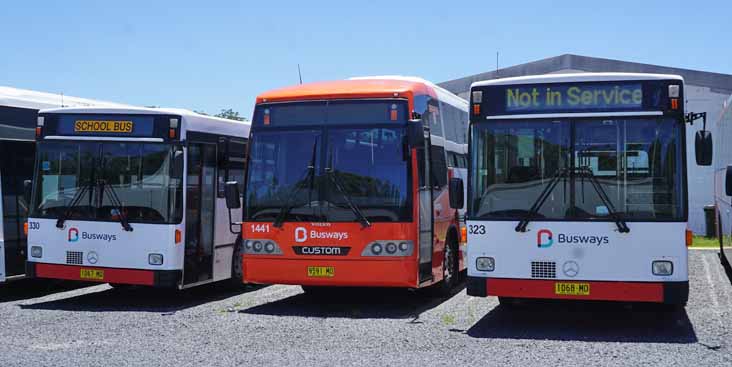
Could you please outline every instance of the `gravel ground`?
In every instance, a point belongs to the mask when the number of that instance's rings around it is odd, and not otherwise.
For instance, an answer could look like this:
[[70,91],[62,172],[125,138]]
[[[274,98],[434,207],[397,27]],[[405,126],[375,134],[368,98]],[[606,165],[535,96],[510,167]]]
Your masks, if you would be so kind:
[[176,293],[147,290],[117,290],[104,285],[75,288],[36,281],[18,282],[0,288],[0,366],[89,365],[119,366],[126,365],[234,365],[245,366],[268,365],[418,365],[628,365],[632,364],[732,366],[732,284],[720,266],[717,251],[693,250],[690,254],[691,296],[686,311],[664,312],[648,307],[609,304],[536,304],[516,310],[499,307],[496,298],[481,299],[468,297],[463,289],[449,299],[434,299],[421,292],[394,290],[362,290],[321,298],[307,297],[295,286],[270,286],[234,292],[221,286],[212,286]]

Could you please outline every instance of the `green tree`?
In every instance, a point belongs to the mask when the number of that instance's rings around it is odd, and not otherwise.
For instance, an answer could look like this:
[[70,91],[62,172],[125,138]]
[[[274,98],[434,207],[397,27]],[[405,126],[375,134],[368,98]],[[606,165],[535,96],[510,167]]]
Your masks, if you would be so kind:
[[238,111],[234,111],[233,109],[222,109],[220,113],[213,115],[216,117],[224,118],[233,120],[242,121],[247,121],[248,119],[240,115]]

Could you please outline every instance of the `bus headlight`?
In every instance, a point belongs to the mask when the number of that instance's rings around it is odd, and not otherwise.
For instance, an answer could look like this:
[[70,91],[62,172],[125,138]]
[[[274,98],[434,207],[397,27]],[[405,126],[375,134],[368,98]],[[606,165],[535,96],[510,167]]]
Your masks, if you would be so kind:
[[266,255],[283,255],[282,251],[277,243],[271,240],[265,239],[251,239],[245,241],[243,248],[243,254]]
[[395,240],[380,240],[369,243],[364,249],[361,254],[361,256],[378,256],[401,257],[411,256],[413,252],[413,241]]
[[41,258],[43,255],[43,250],[41,246],[32,246],[31,249],[31,256],[35,258]]
[[478,257],[476,260],[476,269],[480,271],[494,271],[495,267],[495,261],[493,257]]
[[163,259],[164,259],[162,254],[151,253],[148,257],[148,261],[150,265],[162,265],[163,263]]
[[662,276],[667,276],[673,274],[673,263],[670,261],[652,261],[652,271],[653,275]]

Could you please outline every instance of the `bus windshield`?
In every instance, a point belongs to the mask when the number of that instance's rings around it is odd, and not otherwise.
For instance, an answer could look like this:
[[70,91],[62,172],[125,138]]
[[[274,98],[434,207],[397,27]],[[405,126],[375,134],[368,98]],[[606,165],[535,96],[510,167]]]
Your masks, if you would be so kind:
[[[180,223],[182,219],[182,190],[183,152],[182,147],[176,145],[149,143],[74,141],[55,141],[38,143],[35,192],[31,217],[40,218],[64,218],[77,220],[118,221],[121,209],[130,223]],[[115,204],[113,195],[118,197],[121,207]],[[77,196],[76,205],[70,206]]]
[[[471,179],[470,217],[488,219],[523,220],[528,214],[539,220],[611,220],[613,212],[623,221],[682,221],[685,216],[685,183],[683,175],[683,124],[671,117],[640,118],[500,120],[477,123],[472,126],[472,162],[475,173]],[[557,182],[535,214],[530,212],[537,199],[552,181]]]
[[389,127],[322,127],[271,131],[261,130],[252,135],[246,191],[246,219],[252,221],[274,221],[285,207],[285,221],[319,221],[350,222],[359,220],[359,210],[369,222],[394,222],[411,220],[408,178],[408,158],[405,152],[405,126],[393,124]]

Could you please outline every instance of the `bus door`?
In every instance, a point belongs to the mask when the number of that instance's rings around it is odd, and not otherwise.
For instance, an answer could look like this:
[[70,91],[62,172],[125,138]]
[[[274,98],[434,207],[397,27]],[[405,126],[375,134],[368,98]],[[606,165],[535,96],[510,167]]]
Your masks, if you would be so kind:
[[24,181],[32,179],[33,173],[35,150],[35,143],[27,141],[0,141],[0,156],[9,158],[0,159],[0,187],[0,194],[2,209],[0,213],[2,217],[0,241],[2,241],[4,259],[0,265],[0,278],[20,275],[24,274],[27,244],[27,239],[23,229],[24,224],[27,220],[28,214],[28,207],[23,194]]
[[185,245],[184,266],[184,285],[206,281],[213,278],[213,257],[216,189],[216,144],[206,144],[192,143],[188,147],[186,179]]
[[430,165],[430,149],[431,143],[429,126],[424,126],[424,141],[423,146],[417,148],[418,181],[419,213],[419,278],[420,282],[432,280],[433,229],[433,201]]

